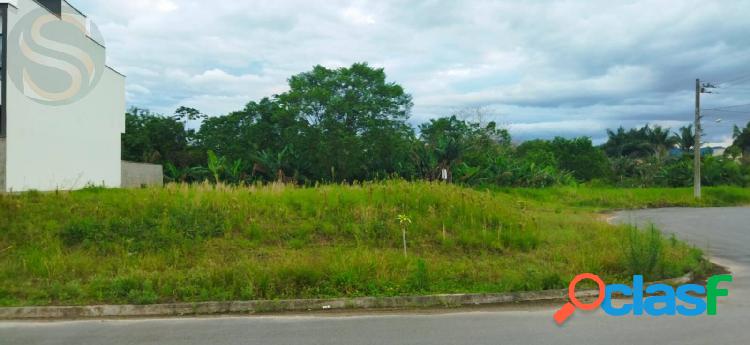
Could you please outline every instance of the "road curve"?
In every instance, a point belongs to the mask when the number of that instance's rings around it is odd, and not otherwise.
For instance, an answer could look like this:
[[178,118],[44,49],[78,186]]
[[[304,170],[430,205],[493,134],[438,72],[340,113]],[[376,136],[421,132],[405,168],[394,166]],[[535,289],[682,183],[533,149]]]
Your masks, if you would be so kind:
[[641,224],[653,223],[663,230],[708,250],[713,259],[730,268],[736,280],[730,286],[730,296],[721,300],[718,316],[689,318],[677,317],[636,317],[613,318],[598,312],[591,314],[577,314],[562,328],[552,322],[553,307],[535,307],[525,310],[489,309],[431,314],[251,317],[61,322],[0,322],[0,345],[52,344],[91,345],[108,344],[158,345],[209,344],[223,345],[230,344],[319,344],[324,345],[379,344],[470,344],[474,345],[521,344],[677,344],[748,344],[750,337],[750,242],[750,208],[723,208],[719,209],[668,209],[626,212],[617,215],[615,221]]

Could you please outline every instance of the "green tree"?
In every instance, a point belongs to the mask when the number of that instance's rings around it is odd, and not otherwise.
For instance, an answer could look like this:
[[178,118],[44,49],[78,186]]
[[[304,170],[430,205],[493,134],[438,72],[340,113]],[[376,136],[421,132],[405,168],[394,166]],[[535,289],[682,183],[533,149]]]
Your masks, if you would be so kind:
[[559,163],[554,151],[550,142],[546,140],[537,139],[524,142],[516,148],[516,154],[518,159],[522,159],[541,167],[552,167],[559,168]]
[[197,136],[200,145],[206,150],[211,150],[222,156],[228,157],[232,161],[237,160],[258,163],[256,159],[261,150],[274,156],[291,146],[303,145],[301,134],[303,123],[292,113],[283,110],[275,100],[265,98],[260,101],[248,103],[244,109],[224,116],[210,118],[204,121]]
[[414,170],[410,157],[415,139],[414,130],[406,123],[412,105],[411,98],[399,85],[388,82],[384,70],[370,67],[366,64],[355,64],[348,68],[333,69],[317,66],[311,71],[289,78],[290,91],[256,102],[250,102],[243,110],[223,116],[205,120],[197,136],[201,146],[231,160],[250,161],[251,173],[269,180],[285,179],[290,175],[300,181],[347,181],[371,179],[396,174],[403,176],[412,174]]
[[180,106],[175,112],[173,118],[178,121],[182,122],[186,124],[190,121],[194,121],[206,119],[208,116],[202,113],[198,110],[190,107]]
[[590,181],[597,178],[603,178],[607,176],[610,169],[609,160],[602,150],[594,146],[590,138],[584,137],[569,139],[558,137],[551,141],[541,140],[534,140],[523,143],[516,150],[517,155],[526,161],[531,162],[541,167],[553,167],[558,170],[571,173],[574,178],[581,182]]
[[293,76],[289,81],[290,90],[276,97],[276,101],[283,110],[292,114],[297,122],[295,127],[302,139],[302,143],[295,146],[310,163],[308,175],[315,180],[351,181],[372,178],[380,174],[398,173],[404,167],[399,164],[408,160],[408,152],[414,136],[412,128],[407,123],[412,105],[412,99],[400,85],[386,81],[385,70],[373,68],[364,63],[357,63],[348,68],[330,69],[317,65],[312,71]]
[[602,150],[594,146],[590,138],[584,137],[569,139],[558,137],[551,142],[551,147],[558,163],[559,170],[570,172],[579,181],[590,181],[597,178],[603,178],[607,176],[609,171],[609,163],[608,159]]
[[734,138],[733,147],[738,148],[742,152],[743,156],[743,160],[746,162],[750,162],[750,121],[745,128],[741,128],[735,125],[734,129],[733,138]]
[[200,156],[191,150],[189,142],[189,134],[184,124],[172,117],[166,117],[155,114],[147,110],[132,107],[126,114],[126,131],[122,136],[122,159],[131,161],[162,164],[168,162],[180,167],[187,167],[200,160]]
[[[460,171],[459,177],[464,181],[476,175],[494,161],[497,156],[503,154],[510,146],[510,136],[507,130],[497,128],[493,121],[485,125],[461,120],[454,116],[431,120],[427,123],[420,125],[420,135],[422,155],[418,157],[421,161],[417,164],[425,169],[423,176],[429,179],[438,179],[443,169],[448,170],[450,180],[455,172]],[[429,166],[424,162],[430,162]]]

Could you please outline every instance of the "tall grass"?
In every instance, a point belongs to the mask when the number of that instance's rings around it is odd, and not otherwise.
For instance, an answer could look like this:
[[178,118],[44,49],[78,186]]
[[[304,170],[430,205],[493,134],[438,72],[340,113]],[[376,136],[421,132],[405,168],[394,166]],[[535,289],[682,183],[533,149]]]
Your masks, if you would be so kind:
[[[565,197],[573,190],[491,192],[433,183],[392,181],[351,185],[333,185],[305,188],[277,185],[244,187],[171,185],[164,188],[132,190],[91,189],[67,193],[30,193],[0,196],[0,306],[267,299],[354,296],[386,296],[428,293],[499,292],[563,288],[576,273],[597,272],[609,281],[625,281],[628,274],[641,267],[622,246],[631,234],[627,228],[610,226],[597,220],[588,208],[570,207],[591,196]],[[663,244],[652,278],[680,275],[701,265],[702,257],[691,248],[677,241]],[[398,216],[408,217],[408,257],[403,254],[403,229]],[[557,202],[544,193],[558,193]],[[744,194],[729,191],[729,197]]]
[[664,241],[661,233],[652,225],[649,231],[645,232],[640,231],[637,227],[630,227],[628,230],[628,238],[626,252],[626,256],[629,272],[634,275],[638,274],[649,277],[653,275],[662,258],[663,243]]
[[560,206],[573,207],[597,211],[608,210],[654,208],[667,207],[693,207],[716,206],[750,205],[750,188],[734,187],[712,187],[704,189],[703,197],[700,201],[694,198],[692,188],[632,188],[592,187],[581,186],[577,187],[563,187],[540,189],[512,188],[490,188],[504,194],[531,199],[543,203]]

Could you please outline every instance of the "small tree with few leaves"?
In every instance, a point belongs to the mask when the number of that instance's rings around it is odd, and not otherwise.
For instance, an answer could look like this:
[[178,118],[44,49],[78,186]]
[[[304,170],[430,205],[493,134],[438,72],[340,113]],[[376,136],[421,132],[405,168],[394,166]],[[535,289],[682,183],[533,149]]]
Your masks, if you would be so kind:
[[408,257],[407,248],[407,228],[412,224],[412,220],[406,215],[399,215],[397,218],[402,228],[402,235],[403,245],[404,257]]

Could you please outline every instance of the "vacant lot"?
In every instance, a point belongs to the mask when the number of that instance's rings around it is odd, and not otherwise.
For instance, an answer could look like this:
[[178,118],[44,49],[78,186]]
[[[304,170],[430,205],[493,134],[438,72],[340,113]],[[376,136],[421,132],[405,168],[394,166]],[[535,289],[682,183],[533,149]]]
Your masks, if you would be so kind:
[[[693,204],[690,190],[636,190],[579,188],[545,189],[480,190],[430,183],[387,182],[361,185],[300,188],[276,185],[244,188],[175,185],[160,189],[126,190],[91,189],[72,193],[30,193],[0,197],[0,306],[269,299],[347,296],[376,296],[430,293],[497,292],[563,288],[575,274],[594,271],[610,281],[623,281],[632,273],[646,274],[652,279],[676,276],[706,266],[699,251],[672,239],[664,239],[658,233],[611,226],[598,221],[594,210]],[[750,204],[750,190],[733,188],[708,189],[703,205]],[[407,231],[407,257],[403,254],[402,231]]]

